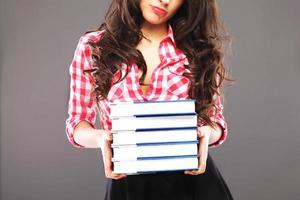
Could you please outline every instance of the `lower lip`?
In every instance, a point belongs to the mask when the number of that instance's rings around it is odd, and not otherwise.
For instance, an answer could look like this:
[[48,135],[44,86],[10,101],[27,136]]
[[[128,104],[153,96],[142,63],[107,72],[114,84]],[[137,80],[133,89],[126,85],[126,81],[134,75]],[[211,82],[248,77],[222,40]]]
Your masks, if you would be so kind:
[[154,13],[158,15],[163,16],[167,14],[167,12],[161,10],[153,6],[151,6],[152,9]]

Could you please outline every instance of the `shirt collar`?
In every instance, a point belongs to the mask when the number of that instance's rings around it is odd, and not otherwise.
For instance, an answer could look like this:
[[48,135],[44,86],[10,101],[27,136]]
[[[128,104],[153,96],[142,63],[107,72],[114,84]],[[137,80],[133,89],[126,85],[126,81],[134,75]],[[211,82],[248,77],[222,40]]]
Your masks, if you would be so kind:
[[174,37],[173,30],[170,24],[168,24],[168,36],[167,34],[166,38],[170,38],[174,45],[175,45],[175,41]]
[[[174,37],[173,29],[171,25],[169,23],[168,25],[168,33],[166,37],[165,36],[165,40],[166,38],[170,38],[170,39],[172,42],[175,48],[176,48],[176,43]],[[181,54],[182,56],[185,60],[184,64],[188,65],[189,64],[187,59],[184,53]]]

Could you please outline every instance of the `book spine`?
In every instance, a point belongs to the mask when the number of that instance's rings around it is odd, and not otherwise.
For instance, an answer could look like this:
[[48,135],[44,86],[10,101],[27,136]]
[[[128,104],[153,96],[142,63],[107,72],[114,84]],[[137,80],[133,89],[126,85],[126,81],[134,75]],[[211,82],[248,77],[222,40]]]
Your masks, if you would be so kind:
[[[155,146],[170,145],[185,144],[191,144],[195,143],[196,144],[200,142],[197,140],[193,140],[191,141],[183,141],[167,142],[161,142],[149,143],[151,142],[146,143],[142,143],[130,144],[129,146]],[[113,146],[113,148],[121,148],[129,145],[115,145],[117,146]]]
[[189,112],[185,113],[170,113],[154,114],[140,114],[132,115],[132,117],[156,117],[171,116],[190,116],[197,115],[197,113],[195,112]]
[[[153,128],[142,128],[144,129],[139,128],[134,130],[127,130],[129,131],[133,132],[131,133],[138,132],[145,132],[156,131],[173,130],[183,130],[196,129],[198,128],[195,124],[195,126],[178,127],[169,127]],[[114,134],[118,134],[119,132],[123,132],[123,130],[112,130],[110,131]]]

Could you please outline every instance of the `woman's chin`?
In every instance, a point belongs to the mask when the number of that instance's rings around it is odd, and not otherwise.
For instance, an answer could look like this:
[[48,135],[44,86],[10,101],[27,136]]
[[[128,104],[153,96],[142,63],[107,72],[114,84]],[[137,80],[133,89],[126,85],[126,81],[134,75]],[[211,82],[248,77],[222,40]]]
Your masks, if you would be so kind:
[[147,23],[154,25],[158,25],[164,23],[165,23],[166,20],[160,19],[151,18],[147,19],[145,17],[145,21],[147,21]]

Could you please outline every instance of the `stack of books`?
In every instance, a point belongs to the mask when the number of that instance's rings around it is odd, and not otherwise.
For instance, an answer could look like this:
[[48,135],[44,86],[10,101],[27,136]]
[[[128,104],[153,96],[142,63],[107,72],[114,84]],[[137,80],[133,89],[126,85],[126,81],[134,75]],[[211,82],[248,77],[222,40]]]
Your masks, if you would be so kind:
[[164,101],[128,102],[119,102],[110,104],[110,109],[111,113],[113,141],[111,145],[113,154],[112,159],[114,173],[136,174],[151,173],[155,173],[163,171],[171,171],[190,170],[198,168],[198,151],[197,128],[197,114],[195,111],[195,102],[192,98],[186,100]]

